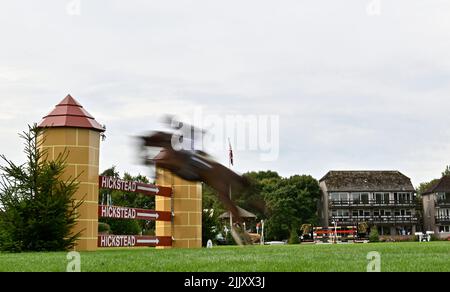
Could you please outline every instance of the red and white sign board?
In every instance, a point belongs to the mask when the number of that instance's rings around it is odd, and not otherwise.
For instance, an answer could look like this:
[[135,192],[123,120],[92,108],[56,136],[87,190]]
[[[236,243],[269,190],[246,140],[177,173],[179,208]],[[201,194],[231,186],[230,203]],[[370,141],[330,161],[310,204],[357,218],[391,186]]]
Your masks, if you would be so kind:
[[150,246],[172,246],[172,238],[169,236],[162,237],[150,236],[123,235],[99,235],[98,238],[98,247],[127,247]]
[[168,197],[172,197],[172,189],[169,187],[164,187],[151,184],[147,184],[139,182],[131,181],[125,181],[118,178],[111,177],[105,176],[99,176],[99,187],[101,188],[129,192],[138,193],[146,195],[155,195]]
[[116,206],[98,205],[98,216],[104,218],[129,219],[148,220],[167,221],[171,221],[171,213],[164,211],[158,211],[146,209],[132,208]]

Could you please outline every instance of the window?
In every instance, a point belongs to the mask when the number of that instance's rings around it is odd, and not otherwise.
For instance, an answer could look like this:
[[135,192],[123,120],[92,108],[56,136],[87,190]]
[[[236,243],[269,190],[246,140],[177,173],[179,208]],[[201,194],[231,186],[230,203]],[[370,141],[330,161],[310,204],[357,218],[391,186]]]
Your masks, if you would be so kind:
[[369,193],[351,193],[350,198],[353,204],[368,204],[369,202]]
[[361,193],[361,202],[364,204],[368,204],[369,202],[369,194],[367,193]]
[[339,194],[337,193],[331,193],[330,195],[330,199],[332,202],[336,202],[339,201]]
[[445,201],[446,199],[446,193],[441,193],[443,192],[437,194],[437,200],[440,201]]
[[450,216],[450,209],[446,208],[448,209],[438,209],[438,217],[445,218],[449,218]]
[[411,203],[412,199],[411,193],[394,193],[394,199],[397,204],[404,204]]
[[390,228],[388,227],[382,227],[384,226],[380,227],[380,235],[390,235]]
[[352,213],[351,213],[353,217],[365,217],[370,216],[370,210],[352,210]]
[[375,203],[378,204],[382,204],[384,202],[384,198],[382,193],[375,193]]
[[348,193],[330,193],[330,200],[333,202],[347,202],[348,200]]
[[332,216],[335,217],[348,217],[349,215],[349,210],[343,209],[340,209],[336,210],[332,210]]
[[376,193],[374,194],[375,198],[375,203],[378,204],[389,204],[389,193]]
[[450,232],[450,226],[446,225],[448,226],[439,226],[439,232]]
[[360,193],[352,193],[351,195],[351,199],[353,204],[360,204]]
[[383,197],[384,195],[384,204],[389,204],[390,198],[390,194],[388,193],[384,193]]
[[444,193],[443,198],[444,201],[446,202],[450,202],[450,193]]

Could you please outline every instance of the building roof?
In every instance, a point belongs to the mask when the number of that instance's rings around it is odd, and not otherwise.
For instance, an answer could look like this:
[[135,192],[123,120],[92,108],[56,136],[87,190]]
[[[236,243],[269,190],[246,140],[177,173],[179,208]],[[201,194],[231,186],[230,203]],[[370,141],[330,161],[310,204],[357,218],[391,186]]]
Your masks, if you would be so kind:
[[[238,207],[237,207],[239,214],[240,217],[243,218],[255,218],[258,217],[254,214],[242,208]],[[221,219],[225,219],[229,218],[230,214],[230,212],[225,212],[218,217]]]
[[409,178],[398,171],[329,171],[319,182],[325,182],[328,191],[344,191],[348,192],[355,191],[401,191],[416,192]]
[[428,188],[422,195],[427,195],[429,194],[441,192],[450,193],[450,177],[448,174],[447,176],[443,176],[440,180],[437,181]]
[[104,131],[104,128],[85,110],[81,104],[80,104],[69,94],[46,116],[45,116],[38,126],[42,128],[49,127],[65,127],[84,128],[102,132]]

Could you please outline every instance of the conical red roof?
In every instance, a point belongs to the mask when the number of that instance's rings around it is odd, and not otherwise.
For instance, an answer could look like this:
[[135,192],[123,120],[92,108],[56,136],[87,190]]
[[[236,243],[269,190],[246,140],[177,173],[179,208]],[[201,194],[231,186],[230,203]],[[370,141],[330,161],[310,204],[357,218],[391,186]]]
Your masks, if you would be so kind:
[[85,110],[81,104],[80,104],[69,94],[57,105],[54,110],[50,112],[47,116],[45,116],[39,125],[39,127],[68,127],[83,128],[90,129],[102,132],[104,131],[104,128]]

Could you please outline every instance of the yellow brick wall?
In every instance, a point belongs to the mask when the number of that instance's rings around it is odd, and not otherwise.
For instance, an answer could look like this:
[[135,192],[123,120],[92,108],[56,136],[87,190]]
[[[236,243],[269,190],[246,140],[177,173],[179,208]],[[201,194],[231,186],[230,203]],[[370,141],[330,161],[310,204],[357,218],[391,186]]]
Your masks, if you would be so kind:
[[[197,182],[190,182],[182,179],[165,170],[157,169],[157,179],[156,184],[173,188],[173,209],[174,213],[173,226],[171,222],[156,222],[156,236],[173,236],[173,247],[178,248],[200,248],[202,245],[202,190],[201,183]],[[156,196],[156,210],[161,211],[171,211],[172,205],[172,199],[163,197]]]
[[97,250],[98,218],[97,210],[98,208],[98,197],[99,155],[100,133],[92,130],[75,128],[49,128],[44,131],[42,138],[44,139],[42,146],[43,150],[47,151],[48,159],[55,159],[61,153],[67,151],[68,155],[67,160],[67,167],[63,179],[69,180],[78,177],[79,188],[75,195],[75,200],[78,202],[82,200],[84,201],[77,211],[79,215],[77,222],[73,232],[81,231],[81,235],[77,243],[76,250]]

